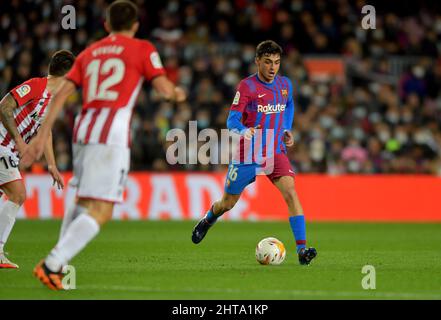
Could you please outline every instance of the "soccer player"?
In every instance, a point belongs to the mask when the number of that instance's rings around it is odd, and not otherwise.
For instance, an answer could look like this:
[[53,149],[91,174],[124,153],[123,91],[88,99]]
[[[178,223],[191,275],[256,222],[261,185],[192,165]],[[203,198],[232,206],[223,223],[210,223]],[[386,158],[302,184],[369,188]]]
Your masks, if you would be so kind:
[[245,187],[255,181],[256,174],[264,172],[281,193],[288,207],[290,216],[289,221],[295,239],[299,261],[303,265],[308,265],[317,253],[315,248],[306,248],[306,241],[305,220],[302,207],[295,189],[294,174],[286,153],[286,148],[294,145],[293,135],[291,131],[294,115],[293,89],[291,81],[286,77],[277,75],[280,65],[282,50],[280,46],[273,41],[267,40],[257,45],[255,61],[258,72],[239,82],[238,90],[232,104],[226,126],[232,131],[241,134],[239,149],[239,156],[234,158],[230,163],[225,185],[224,195],[221,199],[213,204],[206,214],[193,229],[192,240],[196,245],[202,241],[208,231],[222,214],[234,207]]
[[47,257],[34,268],[34,274],[44,285],[54,290],[62,290],[62,268],[88,244],[98,233],[101,226],[111,218],[114,204],[123,200],[123,192],[130,164],[130,141],[129,132],[131,115],[140,89],[144,79],[150,82],[154,89],[166,99],[178,102],[186,100],[186,95],[183,89],[174,85],[166,76],[158,53],[151,42],[134,38],[139,26],[137,8],[131,1],[121,0],[112,3],[107,9],[105,27],[110,34],[103,39],[92,44],[79,54],[71,70],[66,76],[61,88],[48,106],[49,111],[37,136],[31,143],[22,160],[23,165],[29,165],[42,155],[43,145],[53,124],[67,97],[75,91],[77,87],[82,87],[83,99],[83,106],[75,121],[73,136],[73,177],[77,190],[77,200],[69,219],[64,225],[65,232]]
[[[19,156],[23,155],[29,142],[39,129],[47,110],[47,106],[51,98],[57,91],[64,76],[71,68],[75,59],[74,55],[65,49],[54,53],[49,63],[48,77],[33,78],[19,85],[10,91],[0,102],[0,185],[1,193],[5,193],[8,199],[0,209],[0,268],[18,268],[18,265],[8,260],[4,253],[4,247],[11,232],[18,212],[26,198],[26,190],[19,169]],[[50,134],[46,140],[44,153],[48,166],[48,170],[58,188],[62,189],[64,185],[63,180],[57,169],[52,144],[52,135]]]

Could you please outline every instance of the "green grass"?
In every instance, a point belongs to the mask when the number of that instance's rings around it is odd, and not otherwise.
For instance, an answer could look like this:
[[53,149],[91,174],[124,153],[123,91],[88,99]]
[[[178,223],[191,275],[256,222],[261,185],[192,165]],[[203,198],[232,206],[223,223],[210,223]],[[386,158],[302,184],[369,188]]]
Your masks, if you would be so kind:
[[[32,275],[32,269],[37,262],[46,255],[57,240],[60,221],[29,221],[19,220],[16,224],[6,249],[10,254],[10,259],[20,265],[20,270],[0,270],[0,299],[441,299],[441,224],[373,224],[341,223],[311,223],[307,225],[308,244],[317,248],[318,256],[310,267],[300,266],[294,253],[295,248],[288,223],[219,222],[199,245],[192,244],[190,238],[193,222],[146,221],[142,222],[113,221],[104,227],[98,237],[70,263],[76,267],[76,290],[53,292],[42,286]],[[254,256],[255,246],[259,240],[268,236],[275,236],[284,242],[288,250],[285,262],[279,266],[262,266],[257,263]],[[363,265],[372,264],[376,270],[376,290],[363,290],[361,286]]]

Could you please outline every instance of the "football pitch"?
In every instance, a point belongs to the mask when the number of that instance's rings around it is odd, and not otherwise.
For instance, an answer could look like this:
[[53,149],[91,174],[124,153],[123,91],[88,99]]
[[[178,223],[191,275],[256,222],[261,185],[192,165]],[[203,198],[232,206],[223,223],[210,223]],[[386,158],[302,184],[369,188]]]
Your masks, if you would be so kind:
[[[47,254],[56,241],[61,221],[42,221],[18,220],[6,248],[12,260],[20,265],[20,270],[0,270],[0,299],[242,299],[287,299],[291,300],[306,299],[441,299],[441,224],[308,223],[307,227],[308,245],[317,247],[318,255],[311,266],[299,266],[295,253],[295,245],[287,222],[233,222],[221,221],[211,229],[204,241],[195,246],[191,241],[191,232],[195,221],[113,221],[104,227],[96,239],[78,256],[71,262],[76,271],[76,289],[62,292],[52,292],[41,285],[32,275],[33,266]],[[278,237],[288,249],[285,261],[279,266],[264,266],[257,263],[253,254],[258,241],[267,236]],[[375,289],[368,290],[362,289],[362,279],[366,276],[373,276],[372,272],[365,274],[361,270],[366,264],[375,267]]]

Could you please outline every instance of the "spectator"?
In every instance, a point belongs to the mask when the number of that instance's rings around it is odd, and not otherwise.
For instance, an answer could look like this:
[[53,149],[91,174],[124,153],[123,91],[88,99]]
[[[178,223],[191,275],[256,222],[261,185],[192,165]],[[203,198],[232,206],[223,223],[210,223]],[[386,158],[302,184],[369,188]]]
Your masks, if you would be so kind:
[[[418,11],[407,11],[404,6],[392,9],[385,3],[377,3],[377,30],[360,29],[360,11],[364,1],[280,0],[217,0],[214,5],[204,1],[186,1],[167,0],[160,2],[139,2],[141,26],[139,36],[153,41],[164,58],[164,65],[172,81],[185,87],[189,93],[189,102],[179,106],[161,102],[154,93],[142,88],[132,123],[133,150],[132,167],[136,170],[222,170],[220,165],[171,166],[166,162],[165,153],[170,143],[164,140],[170,128],[188,129],[188,121],[197,119],[199,131],[208,127],[223,130],[239,78],[255,72],[254,49],[259,41],[271,38],[279,42],[284,50],[281,73],[295,80],[295,148],[288,151],[297,172],[315,172],[335,174],[354,173],[420,173],[441,175],[441,62],[439,42],[441,37],[441,3],[422,3]],[[0,95],[26,79],[44,74],[48,57],[57,49],[66,48],[78,53],[94,39],[105,36],[101,27],[107,1],[81,1],[75,4],[77,11],[77,30],[60,29],[60,6],[66,2],[55,0],[43,0],[38,2],[20,1],[5,2],[0,13]],[[63,116],[54,128],[54,141],[58,165],[63,170],[71,170],[70,138],[75,116],[79,109],[79,95],[73,95],[65,105]],[[303,59],[309,54],[339,55],[345,61],[346,75],[345,83],[332,78],[318,81],[310,77]]]

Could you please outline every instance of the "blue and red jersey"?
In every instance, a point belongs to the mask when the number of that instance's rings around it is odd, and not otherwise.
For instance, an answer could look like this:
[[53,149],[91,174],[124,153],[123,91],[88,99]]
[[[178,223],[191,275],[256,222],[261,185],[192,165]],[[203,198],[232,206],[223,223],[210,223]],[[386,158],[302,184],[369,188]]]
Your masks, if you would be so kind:
[[275,154],[286,153],[286,147],[283,141],[284,131],[291,130],[293,124],[294,114],[293,88],[290,79],[286,77],[277,75],[271,83],[267,83],[260,80],[256,73],[244,79],[240,82],[233,102],[231,106],[227,124],[228,129],[242,135],[240,139],[240,163],[244,160],[251,151],[244,147],[245,141],[243,135],[248,128],[260,125],[261,135],[256,135],[251,142],[253,150],[257,148],[261,149],[261,155],[266,156],[275,153]]

